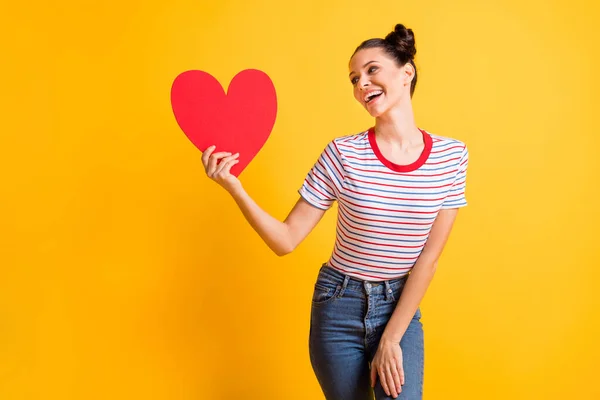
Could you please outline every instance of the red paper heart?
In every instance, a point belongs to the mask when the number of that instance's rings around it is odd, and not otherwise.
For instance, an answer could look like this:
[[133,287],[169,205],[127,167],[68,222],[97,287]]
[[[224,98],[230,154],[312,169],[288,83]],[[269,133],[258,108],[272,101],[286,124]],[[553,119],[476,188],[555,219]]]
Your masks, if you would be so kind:
[[238,176],[254,158],[266,142],[274,125],[277,109],[276,91],[270,78],[262,71],[251,69],[240,71],[232,80],[226,94],[221,85],[213,76],[205,72],[197,70],[186,71],[177,76],[171,88],[171,105],[178,124],[190,141],[203,153],[210,145],[216,145],[215,152],[224,151],[234,154],[239,152],[238,163],[231,168],[231,174]]

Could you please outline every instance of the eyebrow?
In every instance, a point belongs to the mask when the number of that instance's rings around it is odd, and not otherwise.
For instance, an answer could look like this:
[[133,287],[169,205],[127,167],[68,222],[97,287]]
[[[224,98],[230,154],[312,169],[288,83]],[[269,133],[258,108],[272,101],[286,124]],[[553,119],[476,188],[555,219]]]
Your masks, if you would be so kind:
[[[363,65],[363,68],[372,63],[377,62],[374,60],[370,61],[369,61]],[[356,72],[353,71],[351,72],[350,72],[349,76],[350,76],[354,73]]]

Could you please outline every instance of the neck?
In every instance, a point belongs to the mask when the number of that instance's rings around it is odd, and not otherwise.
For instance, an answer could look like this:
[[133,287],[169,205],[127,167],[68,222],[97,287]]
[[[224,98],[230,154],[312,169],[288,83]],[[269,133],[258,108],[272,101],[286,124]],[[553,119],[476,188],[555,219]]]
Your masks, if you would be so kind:
[[423,142],[422,134],[416,125],[413,114],[412,106],[410,100],[399,106],[391,109],[385,114],[377,117],[375,125],[375,134],[383,141],[388,142],[396,145],[403,149],[419,144]]

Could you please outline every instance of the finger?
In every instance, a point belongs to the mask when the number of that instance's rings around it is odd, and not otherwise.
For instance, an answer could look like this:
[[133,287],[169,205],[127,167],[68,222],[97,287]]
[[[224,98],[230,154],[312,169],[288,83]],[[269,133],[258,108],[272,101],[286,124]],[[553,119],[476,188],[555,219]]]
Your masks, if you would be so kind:
[[236,154],[223,158],[220,163],[219,163],[215,172],[215,174],[219,174],[222,172],[220,171],[226,172],[224,170],[227,164],[228,164],[232,161],[234,161],[238,156],[239,158],[239,153],[236,153]]
[[399,360],[397,366],[397,368],[399,375],[400,384],[403,385],[405,384],[405,377],[402,360]]
[[205,168],[207,168],[209,159],[211,154],[212,154],[216,147],[214,144],[206,149],[205,150],[202,154],[202,161]]
[[210,162],[214,160],[217,162],[214,164],[217,164],[219,160],[226,157],[231,156],[231,152],[219,152],[212,154],[209,159],[209,163]]
[[386,379],[390,391],[390,395],[394,398],[398,396],[399,390],[399,385],[396,385],[396,375],[392,369],[394,367],[390,366],[389,365],[386,369],[386,375],[387,379]]
[[223,179],[227,178],[230,174],[230,170],[233,166],[239,162],[239,160],[232,160],[226,163],[222,162],[221,165],[224,167],[214,174],[214,178],[217,179]]
[[233,160],[229,162],[228,162],[225,166],[221,172],[223,174],[230,174],[230,170],[235,164],[239,163],[239,160]]
[[222,158],[231,155],[231,153],[227,152],[218,152],[220,153],[215,153],[210,156],[208,166],[207,173],[212,176],[215,173],[218,161]]
[[391,394],[387,381],[387,379],[385,371],[383,369],[379,369],[378,371],[379,379],[381,383],[383,389],[386,394],[386,395],[390,396]]
[[377,376],[377,370],[372,364],[371,369],[371,377],[370,375],[371,381],[371,387],[375,387],[376,380]]
[[402,390],[399,373],[397,370],[397,366],[393,363],[390,367],[389,372],[390,370],[390,376],[394,383],[394,392],[395,390],[397,396]]

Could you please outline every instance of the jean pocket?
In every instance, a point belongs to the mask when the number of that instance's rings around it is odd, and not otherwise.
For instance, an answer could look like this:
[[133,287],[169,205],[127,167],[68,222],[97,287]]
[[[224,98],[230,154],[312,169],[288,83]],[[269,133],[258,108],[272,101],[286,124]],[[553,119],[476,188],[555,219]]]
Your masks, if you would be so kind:
[[327,304],[331,302],[337,298],[342,288],[341,285],[330,284],[326,284],[319,282],[317,282],[314,287],[312,302],[313,305],[318,306]]

